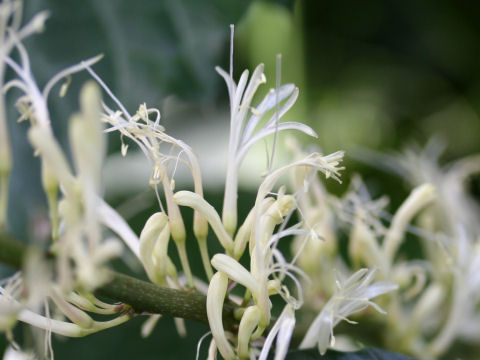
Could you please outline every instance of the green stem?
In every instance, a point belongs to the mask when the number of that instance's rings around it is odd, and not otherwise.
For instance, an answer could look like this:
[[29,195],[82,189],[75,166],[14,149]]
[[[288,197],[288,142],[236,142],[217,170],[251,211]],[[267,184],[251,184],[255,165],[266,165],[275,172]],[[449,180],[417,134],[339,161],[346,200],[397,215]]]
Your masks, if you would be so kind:
[[177,249],[182,267],[186,277],[188,287],[193,288],[194,288],[194,285],[193,278],[188,259],[186,249],[185,242],[181,242],[181,243],[176,242]]
[[135,312],[144,313],[150,313],[167,315],[201,322],[208,323],[206,312],[206,296],[200,292],[178,290],[160,286],[150,283],[123,274],[111,272],[111,281],[97,290],[95,294],[108,298],[125,303],[131,306]]
[[208,252],[207,241],[206,237],[202,237],[204,238],[198,238],[198,243],[201,255],[202,262],[208,279],[210,280],[212,278],[213,274],[212,266],[211,266]]
[[[95,295],[103,297],[116,302],[121,302],[129,305],[135,313],[144,313],[159,314],[191,320],[208,324],[206,308],[206,295],[194,290],[179,290],[160,286],[122,274],[117,272],[111,271],[111,280],[106,284],[102,286],[95,291]],[[0,231],[0,262],[11,266],[18,269],[22,268],[22,261],[24,255],[28,249],[28,246],[14,239],[6,233]],[[224,325],[226,329],[234,329],[238,324],[234,317],[234,307],[230,305],[226,304],[223,311]]]

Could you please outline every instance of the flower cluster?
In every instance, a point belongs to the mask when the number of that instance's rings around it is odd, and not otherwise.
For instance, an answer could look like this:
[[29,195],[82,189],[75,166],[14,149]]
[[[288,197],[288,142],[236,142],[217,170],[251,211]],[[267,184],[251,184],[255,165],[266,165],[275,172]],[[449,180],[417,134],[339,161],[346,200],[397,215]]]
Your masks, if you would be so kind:
[[[384,347],[426,359],[437,358],[449,350],[456,340],[476,342],[480,333],[477,323],[479,298],[478,275],[480,229],[477,222],[480,210],[466,188],[466,180],[480,170],[480,159],[478,155],[465,158],[442,169],[438,164],[439,148],[437,143],[430,143],[425,150],[410,149],[397,156],[368,153],[367,160],[393,171],[405,179],[413,188],[410,194],[392,216],[385,209],[389,200],[383,197],[373,201],[360,177],[354,178],[349,191],[342,198],[329,194],[317,179],[299,205],[307,221],[318,225],[324,241],[314,237],[298,236],[293,245],[294,250],[303,249],[297,262],[313,281],[305,295],[307,312],[321,311],[301,346],[314,345],[313,329],[328,335],[322,336],[323,342],[317,342],[321,352],[325,350],[329,337],[333,341],[332,329],[340,319],[344,318],[350,313],[349,306],[343,308],[342,299],[359,298],[358,307],[367,306],[369,295],[384,291],[375,285],[365,289],[364,295],[358,295],[360,290],[346,285],[350,281],[337,283],[338,289],[321,274],[325,267],[335,267],[339,270],[346,269],[348,265],[339,260],[338,237],[340,232],[348,234],[348,256],[354,270],[365,266],[378,269],[380,280],[398,284],[398,291],[395,296],[384,297],[381,307],[388,312],[388,317],[369,318],[374,320]],[[415,241],[416,248],[421,250],[407,256],[401,248],[408,234]],[[333,307],[336,315],[329,313]]]
[[[44,255],[36,253],[28,254],[23,271],[1,281],[0,294],[1,330],[11,335],[10,331],[18,320],[52,332],[74,337],[86,335],[122,323],[131,317],[126,313],[106,321],[95,321],[87,312],[107,315],[122,312],[124,308],[102,302],[92,295],[95,289],[110,279],[105,264],[112,258],[120,255],[122,248],[119,240],[103,236],[102,226],[114,222],[118,223],[111,229],[127,224],[118,216],[109,216],[114,211],[100,198],[101,178],[104,144],[100,118],[101,95],[97,85],[91,82],[84,86],[80,95],[80,112],[70,118],[70,141],[75,170],[74,172],[52,131],[47,101],[51,89],[61,80],[97,62],[101,57],[93,58],[63,70],[49,81],[42,90],[38,87],[31,71],[29,56],[23,44],[23,39],[42,30],[47,16],[45,12],[38,14],[26,26],[20,27],[21,3],[17,1],[4,1],[0,6],[1,40],[0,44],[2,80],[7,67],[13,70],[17,77],[1,85],[3,90],[0,102],[0,120],[2,137],[6,136],[7,141],[2,141],[2,188],[8,183],[9,164],[10,160],[4,93],[12,88],[18,88],[22,93],[16,104],[21,116],[19,121],[29,120],[28,138],[36,154],[41,160],[41,181],[49,203],[52,241],[50,252],[55,255],[54,275]],[[7,190],[1,193],[1,206],[6,208]],[[17,51],[20,62],[15,61],[9,53]],[[2,228],[6,214],[2,211]],[[61,90],[61,96],[66,90],[65,85]]]
[[[112,230],[139,259],[151,283],[175,289],[205,291],[206,309],[212,337],[209,356],[214,359],[218,350],[224,359],[253,358],[266,359],[276,337],[275,359],[282,359],[286,354],[295,324],[295,313],[304,303],[303,281],[314,281],[321,296],[333,296],[325,304],[307,332],[302,348],[318,344],[322,354],[334,339],[333,328],[338,322],[371,305],[381,310],[371,299],[394,290],[397,268],[391,265],[411,218],[433,198],[431,185],[419,186],[395,216],[381,249],[371,237],[367,213],[354,208],[359,228],[353,241],[359,249],[369,246],[367,251],[358,251],[359,261],[370,267],[376,267],[385,281],[373,282],[377,270],[345,271],[343,264],[331,260],[336,252],[333,242],[332,220],[317,173],[340,182],[342,150],[326,156],[319,152],[303,153],[295,160],[276,168],[272,167],[278,133],[292,129],[316,137],[315,132],[304,123],[281,121],[283,116],[295,103],[299,90],[292,84],[281,85],[279,73],[276,86],[261,101],[257,101],[257,90],[266,80],[261,64],[250,75],[246,69],[236,83],[233,77],[233,26],[230,72],[216,68],[226,83],[230,100],[230,129],[223,209],[221,214],[205,199],[201,171],[196,154],[190,146],[168,134],[160,122],[160,111],[142,104],[132,116],[92,68],[99,56],[62,70],[40,91],[31,72],[28,54],[22,43],[23,38],[40,30],[46,17],[43,12],[21,29],[18,19],[19,2],[5,0],[2,4],[0,16],[4,16],[1,49],[1,72],[10,67],[17,77],[2,86],[6,90],[15,87],[23,93],[16,104],[22,120],[29,120],[28,138],[42,165],[42,182],[48,201],[52,231],[51,251],[55,258],[53,271],[47,266],[43,254],[32,254],[22,272],[2,282],[0,289],[0,327],[8,333],[17,319],[51,332],[73,337],[86,335],[121,323],[133,316],[123,305],[105,303],[94,297],[94,291],[109,281],[108,260],[121,254],[121,242],[105,234],[104,229]],[[121,153],[126,156],[131,142],[135,143],[149,161],[152,169],[149,184],[156,194],[159,210],[148,218],[138,237],[123,218],[102,199],[101,167],[103,161],[105,134],[119,131],[122,142]],[[102,102],[99,87],[93,81],[86,84],[80,93],[80,112],[72,116],[69,125],[73,167],[52,132],[47,100],[52,88],[61,80],[80,70],[87,70],[113,102],[116,109]],[[238,217],[238,171],[252,146],[271,135],[275,138],[269,166],[256,192],[256,198],[244,220]],[[201,253],[207,284],[191,271],[186,244],[189,228],[196,239]],[[331,273],[334,267],[347,274],[347,280],[339,281],[337,291],[326,291],[316,278]],[[178,166],[186,166],[193,179],[193,191],[175,189],[175,176]],[[8,180],[9,160],[9,141],[2,141],[0,151],[2,185]],[[223,316],[224,304],[234,304],[237,324],[233,329],[225,326]],[[280,240],[296,237],[294,256],[291,260],[278,247]],[[210,227],[223,250],[211,256],[206,242]],[[180,207],[191,208],[194,212],[193,225],[186,227]],[[3,136],[7,134],[4,110],[4,97],[0,97],[0,122]],[[169,244],[171,238],[174,242],[180,261],[180,267],[172,261]],[[153,314],[142,329],[147,336],[159,318]],[[117,315],[106,321],[95,321],[88,313]],[[282,182],[286,174],[294,175],[294,185],[287,188]],[[283,309],[273,309],[272,296],[283,299]],[[11,50],[18,53],[19,63],[9,56]],[[177,320],[177,328],[182,331],[182,320]],[[66,93],[67,80],[60,92]],[[311,191],[315,200],[307,198]],[[237,285],[243,289],[239,297]],[[8,201],[3,193],[2,204]],[[313,297],[309,290],[307,300]]]

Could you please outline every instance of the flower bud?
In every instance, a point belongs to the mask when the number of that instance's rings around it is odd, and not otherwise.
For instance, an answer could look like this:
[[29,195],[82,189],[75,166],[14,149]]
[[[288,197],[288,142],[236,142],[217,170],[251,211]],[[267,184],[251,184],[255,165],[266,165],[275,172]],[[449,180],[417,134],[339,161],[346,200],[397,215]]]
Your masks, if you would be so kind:
[[[165,250],[164,246],[158,248],[156,245],[159,240],[160,236],[164,230],[169,228],[168,222],[168,218],[163,212],[159,212],[152,215],[147,221],[140,235],[140,258],[150,280],[155,283],[159,284],[164,282],[165,271],[159,272],[156,265],[155,256],[158,258],[163,259],[166,254],[161,254],[161,250]],[[161,268],[165,270],[166,265],[165,263]],[[154,248],[157,253],[155,253]]]
[[431,184],[427,183],[415,188],[398,210],[394,216],[390,227],[386,236],[383,249],[387,265],[390,266],[396,252],[403,238],[404,233],[408,225],[412,219],[420,210],[433,201],[436,197],[435,187]]
[[249,358],[249,343],[253,332],[257,326],[260,319],[261,314],[259,308],[256,306],[250,306],[245,311],[240,322],[238,334],[238,356],[241,358]]
[[207,312],[210,329],[216,345],[222,356],[227,360],[233,360],[235,356],[234,352],[226,337],[223,325],[222,317],[223,309],[223,304],[227,290],[228,282],[228,276],[220,272],[218,272],[213,275],[208,288],[207,297]]

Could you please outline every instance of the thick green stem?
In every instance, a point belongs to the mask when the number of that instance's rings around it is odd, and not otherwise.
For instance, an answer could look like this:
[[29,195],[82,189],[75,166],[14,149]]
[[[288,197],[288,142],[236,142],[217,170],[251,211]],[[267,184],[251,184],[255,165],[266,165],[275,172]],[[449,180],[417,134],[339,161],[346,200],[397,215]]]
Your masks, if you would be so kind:
[[142,312],[160,314],[183,318],[200,322],[208,323],[206,312],[206,296],[196,291],[186,291],[173,289],[159,286],[123,274],[111,272],[112,277],[111,281],[97,290],[96,294],[101,296],[128,304],[137,312]]
[[[206,308],[206,295],[193,290],[178,290],[160,286],[122,274],[112,271],[110,281],[96,290],[95,294],[116,302],[121,302],[129,305],[135,313],[142,313],[161,314],[165,316],[169,316],[187,319],[208,324]],[[11,266],[18,269],[22,268],[22,260],[28,246],[14,239],[4,232],[0,232],[0,262]],[[236,327],[238,323],[234,318],[234,307],[226,304],[223,312],[224,328],[232,329]]]

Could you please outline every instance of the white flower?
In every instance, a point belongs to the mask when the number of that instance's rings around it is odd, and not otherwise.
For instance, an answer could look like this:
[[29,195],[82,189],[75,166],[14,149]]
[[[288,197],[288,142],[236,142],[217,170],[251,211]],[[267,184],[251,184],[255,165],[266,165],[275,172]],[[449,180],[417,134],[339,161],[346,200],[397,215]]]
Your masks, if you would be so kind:
[[[298,96],[298,88],[291,84],[287,84],[270,90],[263,100],[254,108],[251,103],[259,86],[267,81],[263,72],[263,64],[258,65],[248,82],[248,69],[243,72],[237,84],[233,78],[233,27],[232,25],[230,63],[230,74],[216,66],[217,71],[224,79],[228,89],[230,101],[230,130],[224,200],[222,218],[225,228],[230,234],[234,233],[237,227],[237,202],[238,170],[243,160],[250,149],[255,143],[269,135],[285,130],[298,130],[316,138],[316,133],[307,125],[296,122],[278,123],[279,119],[293,106]],[[260,121],[267,112],[275,107],[275,112],[267,122],[258,128]]]
[[[160,125],[160,113],[158,109],[148,107],[142,103],[135,115],[131,116],[125,108],[95,72],[87,66],[89,72],[105,90],[122,111],[114,111],[104,104],[103,105],[105,112],[101,118],[112,126],[105,132],[119,131],[122,139],[122,155],[126,155],[128,147],[123,141],[123,137],[127,137],[135,142],[150,162],[152,170],[149,182],[155,191],[161,210],[168,215],[170,233],[176,245],[182,266],[187,278],[188,286],[193,288],[193,278],[187,256],[185,244],[186,232],[182,217],[178,205],[173,198],[175,185],[174,176],[179,163],[186,165],[193,177],[195,193],[203,197],[202,177],[198,160],[192,149],[185,143],[165,133],[164,127]],[[210,278],[212,273],[208,258],[208,253],[206,240],[208,232],[207,220],[196,210],[194,214],[193,229],[201,251],[202,259],[207,274]],[[162,185],[167,205],[167,211],[164,210],[158,191],[158,184]],[[149,118],[152,113],[155,117],[154,122]],[[169,167],[173,164],[172,175]],[[165,145],[170,149],[163,149]]]
[[275,336],[277,337],[274,360],[283,360],[287,354],[291,338],[292,337],[295,324],[295,317],[294,310],[291,306],[287,304],[280,315],[266,338],[258,360],[266,360]]
[[5,226],[8,201],[8,190],[9,176],[12,164],[9,134],[7,123],[7,115],[4,86],[3,82],[5,78],[6,67],[4,63],[4,58],[8,57],[18,42],[31,35],[42,30],[44,22],[48,16],[47,12],[43,12],[36,15],[28,24],[21,28],[22,6],[21,2],[3,1],[0,5],[0,77],[1,81],[0,86],[2,90],[0,94],[0,228]]
[[233,241],[225,229],[216,210],[202,197],[197,194],[187,191],[178,191],[173,197],[174,200],[178,205],[191,207],[200,213],[207,220],[221,244],[228,253],[233,253]]
[[152,215],[147,221],[140,236],[140,258],[143,264],[149,278],[154,284],[164,285],[166,281],[168,257],[167,252],[170,235],[170,231],[168,222],[168,218],[165,214],[160,212]]
[[335,342],[333,334],[333,329],[340,321],[344,320],[352,322],[346,318],[354,313],[361,311],[369,306],[373,306],[379,312],[384,312],[381,308],[370,300],[378,296],[396,290],[398,286],[389,282],[376,282],[371,284],[376,274],[376,270],[361,269],[348,278],[345,282],[337,281],[338,290],[326,304],[320,313],[315,319],[309,328],[300,346],[301,349],[311,348],[318,343],[318,349],[321,354],[325,353],[329,344],[333,346]]
[[223,311],[223,305],[226,294],[227,293],[228,279],[227,275],[221,272],[215,273],[210,281],[207,294],[207,304],[206,304],[208,319],[213,338],[214,338],[216,346],[222,355],[227,360],[234,359],[235,355],[232,347],[228,341],[227,337],[226,337],[222,319]]
[[[207,299],[207,311],[212,334],[220,352],[226,358],[231,358],[233,350],[224,332],[221,316],[221,306],[227,293],[228,278],[244,286],[253,299],[253,303],[246,308],[242,315],[237,339],[238,343],[237,354],[242,357],[248,356],[250,342],[261,336],[271,321],[271,295],[278,294],[282,296],[290,309],[298,309],[303,301],[301,286],[295,275],[304,273],[292,263],[288,263],[281,252],[276,248],[279,241],[283,236],[305,234],[305,230],[294,227],[284,230],[285,223],[296,206],[295,196],[285,194],[281,187],[276,200],[270,200],[268,196],[282,175],[290,170],[298,168],[307,169],[303,172],[305,179],[320,171],[339,180],[339,163],[343,156],[343,151],[326,156],[314,152],[300,160],[270,172],[259,187],[255,204],[235,238],[233,255],[227,246],[227,254],[217,254],[212,259],[212,264],[218,271],[210,284]],[[174,196],[177,202],[190,206],[202,212],[209,221],[218,237],[229,239],[225,221],[223,227],[215,210],[199,197],[187,192],[181,192]],[[241,257],[246,245],[249,241],[250,265],[248,270],[236,260]],[[297,288],[297,298],[291,295],[287,287],[283,282],[286,277],[292,279]],[[275,230],[278,224],[282,224],[276,235]],[[246,302],[250,298],[246,295]]]

